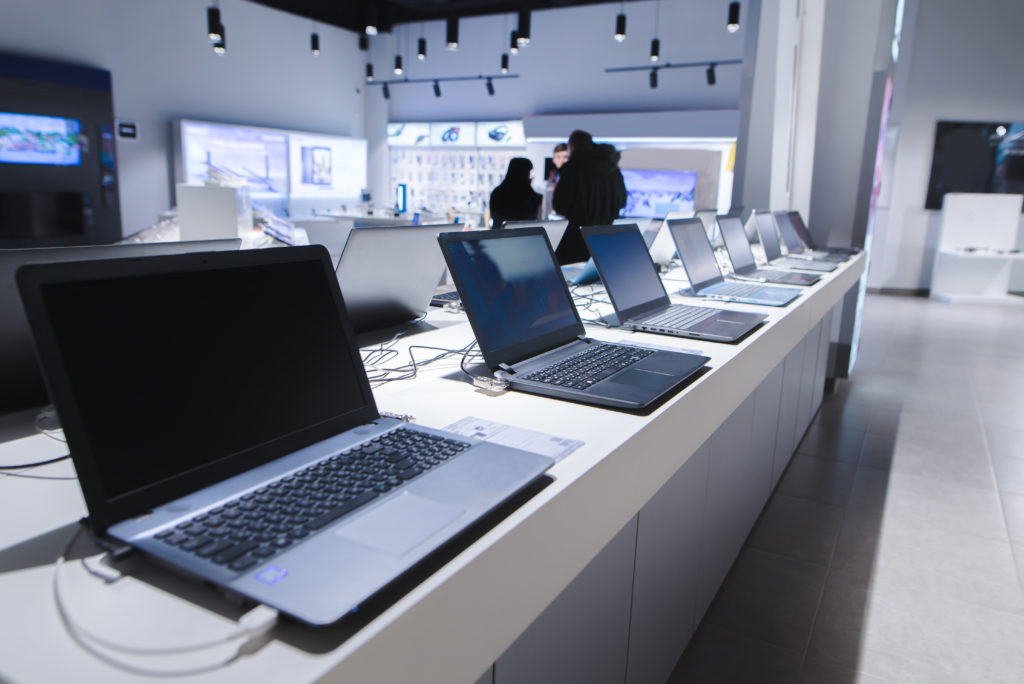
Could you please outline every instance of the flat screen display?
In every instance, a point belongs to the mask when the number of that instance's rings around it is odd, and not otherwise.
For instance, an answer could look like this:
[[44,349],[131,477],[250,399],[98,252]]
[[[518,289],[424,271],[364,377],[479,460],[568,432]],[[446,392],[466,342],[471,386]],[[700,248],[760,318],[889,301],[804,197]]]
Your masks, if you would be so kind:
[[532,340],[549,333],[578,325],[573,306],[566,293],[565,287],[543,234],[491,239],[450,241],[448,246],[453,264],[462,282],[467,304],[474,311],[479,328],[477,335],[488,349],[497,350]]
[[63,166],[77,166],[81,164],[80,124],[79,120],[59,117],[4,112],[0,112],[0,163]]
[[316,135],[288,133],[289,155],[290,190],[292,197],[317,197],[326,196],[350,198],[359,198],[367,183],[367,144],[365,140],[336,136]]
[[249,127],[182,121],[181,128],[185,182],[191,185],[203,185],[213,169],[245,180],[254,194],[284,195],[288,190],[288,138],[285,132]]
[[765,213],[755,213],[756,228],[767,260],[772,261],[782,256],[780,244],[773,217],[769,214]]
[[602,278],[609,293],[613,293],[616,308],[620,311],[627,311],[635,307],[664,299],[667,295],[650,257],[643,237],[637,230],[627,232],[595,233],[587,236],[588,247],[599,265]]
[[687,219],[669,220],[668,224],[677,247],[692,289],[697,290],[708,283],[721,280],[722,275],[702,224],[698,218]]
[[753,254],[741,221],[735,217],[722,216],[717,219],[734,270],[738,271],[755,265]]
[[925,205],[925,209],[941,209],[944,194],[948,192],[1024,194],[1024,122],[965,122],[939,121],[936,130],[932,165]]
[[679,212],[693,212],[697,173],[693,171],[624,169],[621,169],[627,192],[627,203],[619,215],[631,217],[663,217],[670,213]]

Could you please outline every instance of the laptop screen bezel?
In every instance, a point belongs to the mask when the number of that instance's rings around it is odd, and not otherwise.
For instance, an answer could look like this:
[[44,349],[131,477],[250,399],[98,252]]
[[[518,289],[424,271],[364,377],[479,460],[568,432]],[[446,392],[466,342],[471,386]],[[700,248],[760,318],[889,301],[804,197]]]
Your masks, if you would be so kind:
[[[620,321],[628,320],[654,310],[662,309],[669,306],[670,302],[668,294],[660,280],[657,267],[646,248],[646,243],[636,224],[614,224],[612,225],[590,226],[581,227],[581,233],[607,292]],[[648,258],[647,262],[653,270],[661,288],[661,295],[642,303],[627,309],[623,309],[617,305],[614,291],[606,277],[600,261],[595,254],[591,244],[590,238],[595,235],[626,235],[635,234],[645,246],[644,252]]]
[[[458,291],[485,362],[491,371],[495,371],[503,364],[510,366],[573,341],[585,335],[585,330],[546,233],[542,227],[441,233],[437,236],[449,270]],[[524,238],[530,236],[541,236],[548,250],[552,270],[556,272],[564,294],[568,301],[575,323],[527,341],[496,348],[490,348],[480,334],[480,322],[476,312],[465,296],[466,287],[452,257],[449,245],[453,243],[508,238]]]
[[[754,273],[757,269],[756,262],[741,220],[737,217],[733,217],[725,215],[718,215],[716,219],[722,239],[733,266],[734,273],[743,274]],[[731,224],[734,228],[732,232],[736,238],[735,242],[739,252],[738,256],[730,246],[726,226]],[[741,260],[746,259],[746,263],[737,265],[737,255]]]
[[[781,251],[780,240],[777,230],[777,224],[773,215],[769,212],[755,211],[752,215],[754,221],[754,225],[763,249],[765,249],[765,258],[769,263],[784,256]],[[768,234],[777,254],[774,256],[770,256],[766,247],[766,231],[777,231]],[[763,231],[758,216],[767,216],[773,225]]]
[[790,221],[790,223],[797,235],[806,246],[812,250],[817,249],[814,239],[809,230],[804,223],[802,218],[798,211],[790,211],[788,212],[779,212],[780,214],[784,213]]
[[[708,238],[701,219],[695,218],[671,219],[667,222],[677,249],[683,268],[686,273],[692,289],[695,293],[713,285],[724,282],[724,277],[714,255],[714,251]],[[696,284],[690,276],[690,271],[686,265],[686,258],[679,242],[676,238],[676,228],[683,230],[689,230],[692,225],[694,230],[698,230],[706,243],[713,263],[718,275]]]
[[786,247],[789,253],[798,254],[805,252],[806,248],[796,233],[789,218],[788,214],[782,215],[783,211],[772,215],[782,240]]
[[[336,280],[332,262],[325,248],[318,245],[280,249],[250,250],[48,264],[34,264],[18,269],[17,280],[36,342],[46,385],[56,406],[87,506],[91,525],[101,532],[113,524],[139,515],[181,497],[380,417]],[[336,307],[355,374],[363,404],[351,411],[269,441],[222,457],[197,468],[117,496],[110,496],[105,489],[96,461],[102,456],[95,451],[66,367],[44,299],[43,288],[49,285],[245,267],[300,261],[316,262],[322,270]]]

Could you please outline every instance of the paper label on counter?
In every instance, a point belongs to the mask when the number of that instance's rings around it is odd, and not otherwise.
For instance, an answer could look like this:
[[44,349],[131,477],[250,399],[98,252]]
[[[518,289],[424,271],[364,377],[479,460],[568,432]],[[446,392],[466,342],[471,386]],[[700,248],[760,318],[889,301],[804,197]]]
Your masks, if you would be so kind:
[[515,427],[470,416],[445,427],[444,430],[506,446],[516,448],[550,457],[558,461],[582,446],[584,442]]

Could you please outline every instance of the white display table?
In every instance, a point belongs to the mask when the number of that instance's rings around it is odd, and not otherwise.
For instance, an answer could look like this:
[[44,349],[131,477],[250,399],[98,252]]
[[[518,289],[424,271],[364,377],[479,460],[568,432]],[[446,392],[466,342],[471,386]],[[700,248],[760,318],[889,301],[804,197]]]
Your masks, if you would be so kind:
[[[579,440],[586,443],[550,469],[555,481],[354,632],[351,626],[315,630],[288,623],[279,625],[258,648],[227,665],[189,678],[198,681],[266,681],[409,682],[664,681],[684,648],[821,401],[833,310],[863,274],[863,254],[829,274],[786,309],[735,305],[736,309],[768,312],[768,323],[735,346],[587,326],[592,336],[697,351],[710,357],[711,370],[649,416],[638,416],[513,392],[495,395],[475,389],[460,376],[457,358],[424,368],[416,379],[389,383],[374,391],[381,410],[412,415],[421,424],[440,428],[468,415]],[[85,509],[74,479],[32,479],[0,475],[0,599],[0,681],[136,682],[140,676],[104,662],[77,646],[59,619],[52,595],[53,564]],[[65,575],[70,610],[90,629],[116,639],[163,646],[229,634],[239,611],[213,592],[135,559],[127,577],[108,585],[72,563]],[[473,336],[463,316],[437,311],[429,315],[440,327],[403,342],[449,348],[464,346]],[[0,444],[0,464],[27,462],[64,454],[64,445],[42,435]],[[191,657],[132,659],[155,668],[185,668],[229,656],[231,648]],[[30,470],[32,477],[66,478],[74,474],[70,462]],[[665,278],[670,292],[679,287],[679,270]],[[84,537],[77,548],[91,548]]]

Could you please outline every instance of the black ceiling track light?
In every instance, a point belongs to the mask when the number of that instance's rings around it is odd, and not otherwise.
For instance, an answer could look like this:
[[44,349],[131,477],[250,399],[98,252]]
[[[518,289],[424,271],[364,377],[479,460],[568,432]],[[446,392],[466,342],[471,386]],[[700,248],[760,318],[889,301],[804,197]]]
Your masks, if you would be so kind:
[[513,30],[510,35],[510,39],[509,52],[514,55],[519,54],[518,31]]
[[605,73],[639,71],[650,71],[650,88],[657,88],[657,71],[661,69],[696,68],[706,67],[706,77],[708,85],[716,85],[716,69],[724,65],[735,65],[742,64],[742,60],[735,59],[731,60],[708,61],[681,63],[666,63],[651,67],[650,65],[606,68]]
[[459,43],[459,17],[448,17],[446,24],[446,46],[448,50],[457,50]]
[[374,80],[373,66],[372,63],[366,63],[366,82],[373,82]]
[[653,38],[651,42],[650,60],[653,62],[657,62],[660,57],[660,40],[657,38]]
[[311,53],[315,56],[320,54],[320,50],[319,37],[317,33],[313,32],[310,37]]
[[396,75],[400,75],[404,72],[403,67],[402,57],[399,53],[395,55],[393,73]]
[[208,32],[208,37],[212,43],[221,39],[221,20],[219,7],[215,6],[211,6],[207,8]]
[[361,51],[367,51],[369,48],[369,37],[364,33],[360,33],[358,39],[358,46]]
[[737,0],[729,3],[728,11],[727,30],[731,33],[737,32],[739,28],[740,16],[740,4]]
[[219,38],[213,42],[213,50],[215,54],[222,55],[226,54],[226,29],[222,23],[219,27]]
[[494,74],[488,75],[440,77],[428,78],[407,78],[376,81],[372,79],[371,65],[368,64],[366,85],[371,86],[380,85],[385,99],[390,99],[390,86],[403,84],[426,83],[432,83],[435,97],[441,97],[441,82],[474,81],[484,80],[487,93],[492,96],[495,94],[495,88],[494,81],[502,79],[514,79],[520,77],[516,74]]
[[625,13],[619,13],[616,18],[614,37],[616,41],[621,42],[625,40],[626,36],[626,17]]
[[708,85],[711,86],[715,85],[716,81],[716,74],[715,70],[716,64],[712,62],[708,67],[706,71],[706,77]]
[[387,83],[382,83],[382,93],[385,100],[390,100],[390,90]]
[[502,53],[500,61],[500,73],[504,74],[508,73],[509,69],[509,55],[506,53]]
[[486,83],[486,89],[489,96],[493,96],[495,94],[495,90],[493,82],[491,78],[487,78]]
[[520,10],[518,14],[518,22],[516,39],[519,46],[526,46],[530,44],[531,17],[530,10]]
[[435,80],[433,86],[433,92],[434,90],[435,97],[441,97],[441,89],[438,80]]
[[363,29],[364,34],[368,36],[377,35],[379,31],[378,19],[377,2],[372,1],[365,4],[363,13],[364,21]]
[[657,88],[658,84],[657,70],[656,68],[651,70],[650,75],[650,88],[654,89]]
[[420,37],[418,40],[417,58],[420,60],[425,60],[427,52],[427,45],[425,37]]

